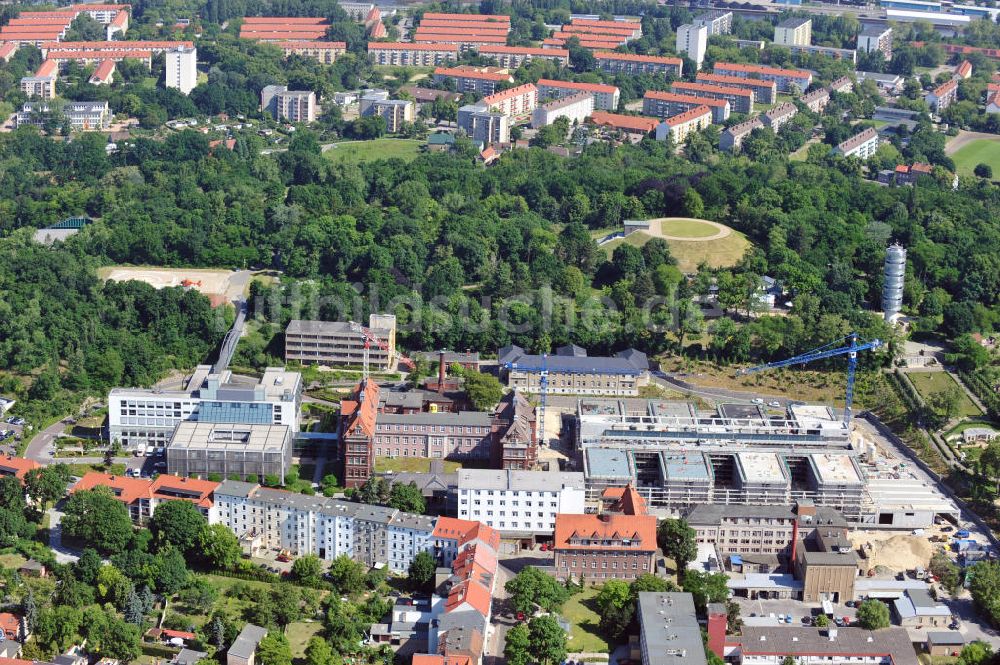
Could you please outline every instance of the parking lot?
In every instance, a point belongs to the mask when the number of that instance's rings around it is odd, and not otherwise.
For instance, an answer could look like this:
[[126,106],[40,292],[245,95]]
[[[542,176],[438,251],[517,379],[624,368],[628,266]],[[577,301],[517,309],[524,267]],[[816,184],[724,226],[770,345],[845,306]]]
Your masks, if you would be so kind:
[[[745,623],[752,624],[778,624],[778,617],[786,617],[791,614],[792,620],[791,625],[801,626],[807,623],[803,621],[804,617],[810,621],[821,611],[821,605],[814,603],[806,603],[796,600],[751,600],[744,598],[732,598],[740,607],[742,617]],[[834,605],[834,615],[841,619],[847,618],[853,623],[856,609],[842,605]]]

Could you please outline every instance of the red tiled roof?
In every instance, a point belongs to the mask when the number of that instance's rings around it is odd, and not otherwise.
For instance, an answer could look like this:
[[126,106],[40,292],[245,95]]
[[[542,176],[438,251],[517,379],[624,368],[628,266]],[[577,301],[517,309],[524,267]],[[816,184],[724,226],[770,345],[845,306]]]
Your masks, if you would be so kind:
[[484,46],[479,49],[479,54],[503,54],[526,55],[533,55],[549,57],[561,56],[568,57],[570,51],[562,49],[546,49],[535,47],[517,47],[501,45],[495,46]]
[[457,21],[475,21],[491,23],[493,22],[510,23],[510,16],[506,15],[459,14],[453,13],[428,12],[423,15],[423,19],[431,19]]
[[458,52],[458,46],[453,44],[410,43],[403,42],[368,42],[368,50],[404,50],[427,51],[439,51]]
[[451,42],[474,43],[486,43],[503,44],[507,41],[505,35],[490,36],[486,35],[442,34],[421,34],[419,30],[414,34],[414,41],[422,43],[443,43]]
[[721,99],[707,98],[677,93],[647,90],[644,95],[644,98],[652,99],[670,102],[679,102],[683,103],[703,105],[711,107],[722,107],[729,103],[727,100]]
[[432,537],[442,539],[452,539],[457,541],[459,548],[476,539],[481,540],[496,550],[499,546],[499,532],[489,526],[477,521],[446,517],[438,517]]
[[16,457],[7,456],[5,457],[0,457],[0,476],[7,475],[12,475],[21,480],[27,472],[42,466],[33,460]]
[[497,82],[508,81],[512,81],[513,77],[509,74],[503,74],[491,72],[483,72],[472,69],[466,69],[443,67],[439,67],[434,70],[433,74],[437,76],[445,76],[449,77],[479,79]]
[[17,639],[20,635],[20,627],[21,625],[20,618],[10,613],[4,612],[0,614],[0,642],[5,637],[8,639]]
[[155,480],[117,476],[98,472],[88,472],[72,487],[71,492],[93,489],[98,486],[105,486],[111,488],[117,498],[125,504],[130,504],[140,499],[175,500],[188,500],[201,507],[208,507],[212,506],[211,497],[219,483],[211,481],[186,478],[165,474],[158,476]]
[[929,174],[933,172],[933,168],[930,164],[924,163],[914,163],[910,168],[911,172],[915,172]]
[[309,49],[332,50],[346,50],[346,42],[295,40],[289,40],[280,42],[274,42],[273,45],[279,48],[292,49]]
[[534,84],[528,83],[505,90],[483,98],[481,101],[488,105],[498,103],[504,100],[532,92],[537,92],[537,88]]
[[45,77],[50,76],[57,72],[58,68],[58,63],[51,59],[47,59],[41,63],[41,64],[34,74],[35,77]]
[[104,60],[99,63],[91,77],[93,79],[107,82],[116,69],[116,63],[112,60]]
[[374,39],[378,39],[387,36],[387,30],[384,24],[381,21],[377,21],[372,24],[367,37]]
[[619,53],[607,51],[599,51],[594,53],[595,58],[599,59],[615,60],[660,64],[674,65],[681,66],[683,61],[679,58],[643,55],[633,54]]
[[570,33],[558,31],[553,34],[553,38],[561,41],[564,43],[570,39],[577,38],[580,42],[581,47],[595,48],[601,50],[607,50],[615,48],[622,45],[627,41],[625,38],[615,39],[611,39],[603,36],[593,35],[589,35],[582,33]]
[[696,76],[696,81],[701,82],[739,84],[749,87],[767,87],[772,89],[776,89],[776,82],[748,77],[740,77],[709,73],[705,72],[699,72]]
[[353,416],[345,429],[345,435],[353,435],[360,432],[363,436],[370,437],[374,436],[380,389],[375,381],[369,379],[355,386],[354,394],[359,396],[364,392],[364,400],[355,400],[356,407],[347,414]]
[[433,35],[436,34],[453,35],[451,34],[464,35],[506,36],[509,31],[504,27],[496,27],[479,25],[469,26],[441,25],[443,26],[425,26],[421,25],[416,29],[415,34]]
[[[593,548],[604,550],[623,550],[640,552],[655,551],[657,547],[656,540],[656,518],[648,515],[617,515],[613,514],[600,516],[591,514],[574,514],[558,513],[555,522],[554,549],[585,550]],[[628,538],[637,543],[630,546],[612,546],[601,544],[592,546],[569,543],[574,536],[597,540]]]
[[707,84],[697,83],[693,83],[682,81],[676,81],[671,85],[672,89],[699,92],[720,94],[721,95],[730,95],[753,98],[754,94],[752,90],[744,88],[737,88],[718,86]]
[[603,27],[611,28],[622,27],[629,27],[637,30],[641,30],[641,22],[635,21],[613,21],[589,19],[576,18],[571,20],[571,24],[576,25]]
[[37,665],[37,661],[26,660],[22,659],[8,658],[0,658],[0,665]]
[[629,28],[605,28],[592,26],[568,24],[561,26],[560,31],[567,33],[596,34],[594,35],[607,35],[617,37],[624,37],[628,38],[632,36],[635,31]]
[[748,73],[754,73],[765,74],[795,78],[810,78],[811,74],[807,71],[778,68],[761,65],[716,62],[715,69],[722,69],[732,71],[740,71]]
[[490,589],[475,581],[464,581],[453,586],[448,595],[445,606],[445,611],[450,612],[464,603],[468,604],[485,617],[490,614],[491,593]]
[[8,42],[0,44],[0,58],[5,59],[9,58],[11,55],[17,51],[18,45],[13,43]]
[[618,91],[617,87],[608,85],[600,84],[564,81],[544,79],[540,79],[537,83],[539,87],[544,86],[580,90],[590,92],[612,94]]
[[168,639],[177,638],[187,640],[191,640],[195,639],[196,635],[190,632],[180,631],[168,629],[162,629],[162,635]]
[[[610,498],[609,492],[612,490],[619,490],[614,492],[616,500],[611,509],[614,512],[626,515],[643,515],[647,514],[647,507],[644,499],[631,484],[623,488],[609,488],[605,490],[604,497]],[[691,110],[696,111],[703,107],[699,107]],[[669,118],[666,122],[670,123]]]
[[56,61],[71,60],[79,60],[132,59],[147,60],[152,57],[152,52],[147,50],[131,51],[123,51],[102,49],[88,50],[74,50],[48,49],[47,54],[48,58]]
[[127,23],[128,19],[128,15],[124,12],[120,12],[111,20],[111,26],[118,27],[122,27]]
[[101,49],[124,50],[167,49],[183,46],[191,49],[194,45],[192,41],[186,41],[148,40],[144,41],[89,41],[61,42],[55,41],[43,43],[41,49]]
[[635,116],[611,113],[602,111],[594,111],[590,117],[591,122],[595,124],[609,126],[631,132],[637,132],[648,133],[654,130],[658,124],[660,120],[643,116]]
[[665,122],[672,127],[694,120],[703,116],[711,114],[711,109],[705,105],[701,105],[665,119]]
[[287,25],[329,25],[329,21],[321,17],[244,17],[242,25],[264,24]]
[[957,81],[952,79],[943,83],[931,92],[934,96],[939,98],[950,93],[953,90],[957,88]]

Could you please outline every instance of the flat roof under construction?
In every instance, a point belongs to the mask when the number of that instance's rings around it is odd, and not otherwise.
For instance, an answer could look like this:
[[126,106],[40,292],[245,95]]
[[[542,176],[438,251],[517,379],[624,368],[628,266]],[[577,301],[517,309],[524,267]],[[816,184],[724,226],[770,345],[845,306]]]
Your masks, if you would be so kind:
[[770,453],[740,452],[735,455],[741,476],[741,480],[745,483],[752,483],[787,484],[787,479],[781,462],[776,454]]
[[711,473],[702,453],[682,452],[675,453],[661,452],[661,458],[666,480],[703,480],[707,481],[711,479]]
[[593,478],[623,480],[631,480],[633,476],[629,450],[610,448],[587,448],[585,452],[587,472],[587,478]]
[[856,468],[850,455],[842,454],[816,453],[809,456],[818,479],[822,483],[842,485],[863,485],[863,481]]

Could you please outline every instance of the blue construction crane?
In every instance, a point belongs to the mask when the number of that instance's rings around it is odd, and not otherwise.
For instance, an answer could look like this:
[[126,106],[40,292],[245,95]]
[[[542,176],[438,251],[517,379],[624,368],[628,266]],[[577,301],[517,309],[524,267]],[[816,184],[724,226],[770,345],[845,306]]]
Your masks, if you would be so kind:
[[[848,369],[844,418],[844,423],[849,426],[852,418],[852,408],[858,352],[880,348],[884,344],[880,339],[874,339],[868,342],[860,342],[857,333],[852,333],[845,337],[818,348],[788,359],[773,362],[739,371],[738,374],[744,375],[769,369],[797,365],[803,365],[813,361],[846,354],[848,358]],[[847,345],[843,345],[846,340]]]

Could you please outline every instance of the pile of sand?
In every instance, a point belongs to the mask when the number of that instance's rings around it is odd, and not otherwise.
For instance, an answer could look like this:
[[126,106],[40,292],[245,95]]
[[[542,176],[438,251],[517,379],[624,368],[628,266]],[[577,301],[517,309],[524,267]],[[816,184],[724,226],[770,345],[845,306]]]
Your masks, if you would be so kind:
[[918,566],[927,567],[934,551],[930,542],[923,538],[906,535],[896,535],[884,540],[870,540],[871,549],[867,551],[876,566],[882,566],[896,571],[913,569]]

